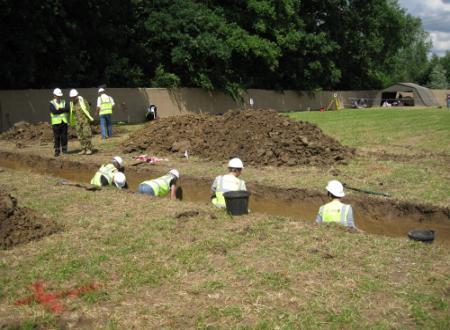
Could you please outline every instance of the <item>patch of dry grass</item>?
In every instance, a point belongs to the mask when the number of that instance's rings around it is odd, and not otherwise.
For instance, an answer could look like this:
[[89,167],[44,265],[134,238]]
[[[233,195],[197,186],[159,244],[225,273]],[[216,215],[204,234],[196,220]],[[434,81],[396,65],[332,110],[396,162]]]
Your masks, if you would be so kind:
[[[401,239],[351,233],[339,227],[316,226],[297,219],[278,218],[255,214],[233,218],[205,204],[183,203],[106,189],[99,192],[90,192],[73,187],[55,186],[56,178],[7,170],[0,173],[1,182],[10,188],[22,206],[28,206],[52,218],[65,227],[64,231],[37,241],[0,253],[0,324],[21,327],[153,328],[315,328],[319,327],[336,328],[449,328],[450,253],[445,246],[420,244]],[[58,317],[44,310],[42,305],[14,306],[12,302],[29,294],[27,286],[37,280],[43,280],[51,291],[93,282],[103,284],[101,289],[77,298],[64,300],[65,312]]]

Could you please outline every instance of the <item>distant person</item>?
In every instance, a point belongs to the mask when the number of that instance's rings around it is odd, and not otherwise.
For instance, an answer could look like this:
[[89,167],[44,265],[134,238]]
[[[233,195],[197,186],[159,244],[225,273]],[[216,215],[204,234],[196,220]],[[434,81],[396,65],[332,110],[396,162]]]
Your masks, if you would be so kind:
[[157,117],[157,107],[155,105],[151,105],[147,108],[146,115],[146,120],[149,121],[155,120]]
[[64,96],[60,88],[55,88],[53,92],[54,98],[50,102],[50,111],[51,123],[53,131],[54,139],[54,156],[58,157],[62,151],[63,155],[67,153],[68,137],[68,129],[69,115],[68,117],[69,108],[66,104],[65,100],[61,98]]
[[328,182],[326,189],[328,193],[328,196],[332,201],[320,207],[319,211],[316,218],[316,223],[338,223],[347,227],[356,228],[353,217],[353,213],[351,205],[345,204],[341,202],[341,198],[345,196],[343,184],[337,180],[333,180]]
[[178,181],[180,177],[178,170],[172,169],[165,175],[161,177],[155,179],[144,181],[139,185],[138,190],[141,193],[146,194],[150,196],[154,196],[163,197],[169,195],[171,200],[175,200],[177,196],[177,189]]
[[92,133],[90,123],[94,120],[90,114],[90,107],[88,102],[82,97],[81,97],[76,89],[72,89],[70,92],[70,96],[71,100],[70,105],[70,126],[76,126],[76,130],[79,141],[81,146],[81,151],[77,154],[84,155],[82,154],[90,155],[93,153],[92,148],[92,141],[91,143]]
[[222,208],[226,207],[225,199],[223,193],[230,191],[246,191],[245,181],[238,178],[241,174],[244,167],[243,162],[238,158],[232,158],[228,163],[228,169],[229,173],[224,175],[217,176],[214,181],[212,185],[211,190],[213,194],[212,199],[212,203],[217,207]]
[[112,97],[107,95],[104,88],[99,88],[98,93],[99,95],[97,99],[97,111],[99,115],[100,121],[102,139],[106,139],[112,137],[112,117],[113,109],[115,105],[114,101]]
[[128,187],[124,173],[124,164],[123,160],[120,156],[116,156],[112,158],[112,162],[106,165],[102,165],[98,171],[95,174],[90,183],[99,187],[104,186],[111,186],[114,184],[117,188],[122,189],[122,188],[126,189]]

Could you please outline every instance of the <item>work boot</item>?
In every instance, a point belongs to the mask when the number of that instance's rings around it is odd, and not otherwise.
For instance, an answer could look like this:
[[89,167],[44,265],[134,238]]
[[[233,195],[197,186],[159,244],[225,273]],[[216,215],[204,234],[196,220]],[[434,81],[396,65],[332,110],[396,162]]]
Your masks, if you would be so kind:
[[93,151],[92,153],[92,150],[87,150],[86,153],[86,155],[92,155]]
[[60,156],[60,152],[59,151],[55,151],[54,156],[55,157],[59,157]]
[[80,150],[82,151],[78,152],[78,155],[82,155],[86,154],[86,151],[84,150]]

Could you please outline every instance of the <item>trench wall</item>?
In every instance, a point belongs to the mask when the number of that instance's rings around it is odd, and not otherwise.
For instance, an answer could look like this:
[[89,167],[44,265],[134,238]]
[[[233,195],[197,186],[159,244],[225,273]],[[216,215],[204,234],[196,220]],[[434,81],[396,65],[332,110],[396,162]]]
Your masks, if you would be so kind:
[[[378,91],[374,90],[362,91],[330,91],[308,92],[287,91],[281,92],[266,90],[250,89],[243,96],[244,104],[237,103],[229,96],[221,92],[211,92],[195,88],[168,89],[160,88],[109,88],[106,92],[114,98],[116,105],[116,109],[113,116],[113,121],[125,121],[131,123],[138,123],[144,121],[145,111],[149,104],[155,104],[158,108],[158,116],[163,117],[177,115],[189,112],[205,112],[218,114],[223,113],[230,109],[250,107],[250,99],[253,99],[255,108],[269,108],[281,111],[316,110],[328,105],[336,93],[342,105],[349,107],[353,99],[366,98],[373,99]],[[23,120],[33,123],[41,121],[49,121],[49,101],[52,97],[52,89],[43,89],[41,90],[14,90],[0,91],[0,132],[7,130],[15,123]],[[97,95],[97,88],[78,88],[79,93],[91,103],[91,108],[95,108]],[[445,105],[445,97],[450,91],[433,91],[441,105]],[[64,88],[63,92],[67,101],[69,90]]]

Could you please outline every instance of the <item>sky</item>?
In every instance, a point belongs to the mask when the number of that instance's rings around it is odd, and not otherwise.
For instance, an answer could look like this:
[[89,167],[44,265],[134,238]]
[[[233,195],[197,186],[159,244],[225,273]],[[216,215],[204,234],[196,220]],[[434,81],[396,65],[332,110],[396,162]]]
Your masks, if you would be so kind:
[[444,56],[446,51],[450,51],[450,0],[398,0],[401,7],[407,10],[407,12],[413,16],[421,18],[423,27],[430,35],[433,45],[431,52],[439,56]]

